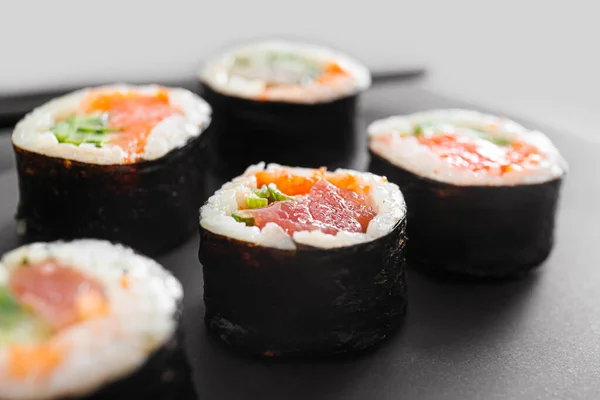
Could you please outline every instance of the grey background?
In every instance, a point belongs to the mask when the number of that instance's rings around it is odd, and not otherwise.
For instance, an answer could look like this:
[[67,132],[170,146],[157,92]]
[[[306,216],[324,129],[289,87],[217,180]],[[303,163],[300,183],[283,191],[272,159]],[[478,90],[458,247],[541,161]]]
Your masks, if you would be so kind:
[[596,126],[600,107],[600,58],[597,50],[600,33],[598,2],[586,0],[555,1],[541,0],[512,0],[492,1],[470,0],[401,0],[338,1],[308,0],[293,3],[276,0],[225,0],[219,1],[171,0],[167,2],[140,0],[90,2],[75,0],[30,1],[0,0],[0,49],[0,94],[98,82],[123,81],[170,81],[192,77],[203,61],[229,45],[259,38],[284,37],[328,44],[351,54],[374,70],[398,70],[405,66],[426,65],[430,72],[425,83],[428,89],[510,112],[525,119],[547,124],[597,144],[600,140]]
[[[600,398],[600,254],[599,238],[600,214],[597,205],[600,192],[597,157],[600,147],[576,136],[537,126],[549,135],[569,162],[571,169],[563,187],[556,236],[556,246],[551,256],[538,272],[521,281],[498,284],[447,284],[430,282],[413,273],[409,274],[409,308],[405,325],[400,332],[375,351],[358,358],[324,362],[273,362],[239,357],[206,337],[202,321],[203,316],[201,267],[197,260],[197,237],[177,251],[158,260],[182,278],[186,293],[186,339],[201,399],[584,399]],[[461,106],[466,104],[438,96],[416,86],[397,85],[374,88],[363,97],[363,123],[386,115],[440,107]],[[0,174],[0,252],[16,247],[13,216],[17,201],[17,183],[8,136],[0,137],[0,163],[9,168]],[[364,167],[366,159],[363,144],[355,166]]]

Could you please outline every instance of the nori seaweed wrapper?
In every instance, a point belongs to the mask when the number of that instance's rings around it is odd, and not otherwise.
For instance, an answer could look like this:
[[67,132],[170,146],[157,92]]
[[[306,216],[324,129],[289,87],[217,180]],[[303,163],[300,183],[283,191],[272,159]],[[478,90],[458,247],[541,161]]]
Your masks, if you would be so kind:
[[318,168],[323,166],[333,169],[340,167],[347,167],[351,160],[355,146],[357,94],[352,95],[328,102],[308,104],[273,101],[260,101],[226,95],[200,83],[200,95],[213,107],[212,122],[214,138],[211,148],[211,168],[215,169],[228,180],[243,173],[246,167],[261,161],[286,165],[301,165]]
[[252,355],[300,357],[323,356],[361,351],[377,344],[385,339],[401,326],[406,310],[407,299],[404,269],[406,237],[406,220],[402,219],[390,233],[371,242],[334,249],[322,249],[298,244],[297,250],[284,250],[265,247],[215,234],[201,227],[199,258],[203,266],[204,278],[205,322],[209,332],[240,352]]
[[398,184],[407,202],[410,240],[407,251],[408,262],[411,268],[437,278],[448,279],[486,279],[513,278],[521,276],[538,266],[548,257],[553,246],[555,219],[562,177],[544,183],[507,186],[461,186],[440,182],[419,176],[395,165],[371,151],[370,172],[385,176],[392,182]]
[[197,395],[192,380],[191,369],[183,348],[183,330],[181,322],[181,305],[177,315],[177,329],[173,336],[167,343],[156,350],[149,357],[146,362],[132,374],[107,384],[95,392],[80,398],[87,400],[129,400],[134,399],[157,400],[197,400]]
[[197,232],[197,215],[199,207],[205,199],[204,188],[207,140],[203,133],[180,148],[175,149],[159,159],[128,164],[110,165],[91,164],[38,154],[14,146],[19,182],[19,203],[16,217],[24,231],[26,241],[50,241],[60,239],[93,238],[104,239],[125,244],[147,255],[157,255],[175,248]]

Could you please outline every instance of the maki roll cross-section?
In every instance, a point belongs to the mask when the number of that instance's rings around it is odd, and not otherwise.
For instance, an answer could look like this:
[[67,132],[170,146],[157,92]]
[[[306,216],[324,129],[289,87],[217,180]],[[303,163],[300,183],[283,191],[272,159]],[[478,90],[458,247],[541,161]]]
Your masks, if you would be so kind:
[[203,200],[204,164],[207,144],[203,132],[209,127],[211,111],[207,103],[187,90],[149,85],[145,86],[114,85],[81,90],[53,100],[34,110],[16,125],[12,138],[16,157],[19,182],[19,203],[17,215],[19,233],[29,240],[50,240],[89,237],[121,242],[147,254],[157,254],[170,250],[190,237],[198,229],[194,222],[198,207]]
[[125,247],[98,240],[79,240],[70,242],[35,243],[14,250],[3,256],[0,262],[0,398],[4,400],[88,399],[101,400],[106,399],[195,400],[196,396],[190,374],[191,370],[183,351],[181,320],[183,292],[181,284],[157,263]]
[[216,171],[228,179],[242,173],[248,165],[262,161],[291,164],[336,167],[345,166],[352,154],[354,143],[356,107],[358,95],[370,86],[371,78],[367,68],[341,53],[319,46],[283,41],[265,41],[233,49],[208,62],[200,72],[201,92],[214,109],[215,158],[211,163]]
[[389,118],[372,123],[368,129],[370,137],[371,171],[385,176],[401,187],[407,200],[410,239],[408,253],[409,264],[419,271],[439,278],[509,278],[521,276],[540,264],[547,258],[553,246],[555,219],[561,184],[567,170],[567,164],[550,140],[541,132],[529,130],[510,120],[467,110],[439,110]]
[[209,332],[243,353],[268,356],[318,356],[353,352],[371,347],[388,337],[402,324],[406,307],[406,291],[404,271],[405,217],[406,208],[402,194],[397,186],[376,175],[340,169],[330,173],[323,169],[294,168],[271,164],[265,169],[263,163],[251,167],[241,176],[226,184],[211,197],[201,210],[200,224],[201,238],[199,257],[203,266],[206,310],[205,321]]

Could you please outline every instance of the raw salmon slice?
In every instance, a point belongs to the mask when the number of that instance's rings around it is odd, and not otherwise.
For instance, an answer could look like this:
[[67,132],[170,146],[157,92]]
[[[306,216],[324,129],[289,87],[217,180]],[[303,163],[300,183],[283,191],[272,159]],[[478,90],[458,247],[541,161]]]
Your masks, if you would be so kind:
[[446,134],[427,137],[421,137],[418,139],[420,143],[428,147],[440,157],[452,165],[472,170],[476,172],[484,170],[490,173],[495,173],[501,175],[512,170],[519,170],[539,164],[542,156],[536,147],[521,141],[516,140],[505,146],[499,147],[502,151],[498,154],[490,154],[481,147],[476,142],[469,138],[464,138],[450,134]]
[[148,136],[154,127],[165,119],[175,115],[182,114],[180,110],[170,104],[168,91],[160,90],[154,95],[143,95],[133,91],[128,93],[114,92],[92,92],[82,107],[85,113],[101,112],[108,113],[109,126],[118,129],[118,133],[111,139],[111,143],[120,146],[128,155],[128,160],[133,163],[144,151]]

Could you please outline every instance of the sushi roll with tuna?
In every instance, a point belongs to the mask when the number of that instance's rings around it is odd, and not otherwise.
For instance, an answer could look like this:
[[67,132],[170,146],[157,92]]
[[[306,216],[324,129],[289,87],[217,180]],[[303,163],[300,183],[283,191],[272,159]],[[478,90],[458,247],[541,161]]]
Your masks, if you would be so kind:
[[[366,67],[343,54],[324,47],[285,41],[265,41],[233,49],[208,62],[200,73],[201,93],[214,109],[215,157],[213,168],[230,178],[243,172],[247,165],[265,160],[269,162],[309,165],[314,167],[327,166],[345,166],[352,154],[355,130],[355,118],[358,95],[370,86],[371,80],[370,73]],[[314,150],[317,142],[319,151]]]
[[540,132],[530,130],[510,120],[467,110],[440,110],[390,118],[373,122],[369,127],[371,162],[370,171],[385,176],[402,187],[409,209],[409,237],[408,256],[409,264],[424,273],[441,278],[505,278],[521,276],[540,264],[548,257],[553,245],[553,234],[560,187],[567,170],[566,163],[550,140]]
[[397,186],[376,175],[340,169],[330,173],[323,169],[294,168],[262,163],[252,167],[216,192],[201,209],[200,226],[201,233],[199,257],[203,266],[206,310],[205,321],[208,331],[242,353],[269,356],[317,356],[353,352],[371,347],[388,337],[402,324],[406,307],[406,290],[404,270],[404,250],[406,243],[405,203],[401,192]]
[[190,369],[182,350],[181,329],[182,286],[172,275],[155,262],[122,246],[99,240],[79,240],[71,242],[36,243],[19,248],[4,255],[0,261],[0,398],[14,400],[82,398],[87,399],[115,399],[194,400],[195,394],[190,375]]
[[49,240],[91,237],[124,243],[144,253],[157,254],[170,250],[190,237],[198,229],[194,222],[198,207],[203,201],[204,164],[206,143],[203,133],[209,125],[211,110],[207,103],[187,90],[152,86],[114,85],[81,90],[51,101],[34,110],[18,123],[12,137],[17,164],[20,199],[17,214],[19,232],[29,240]]

